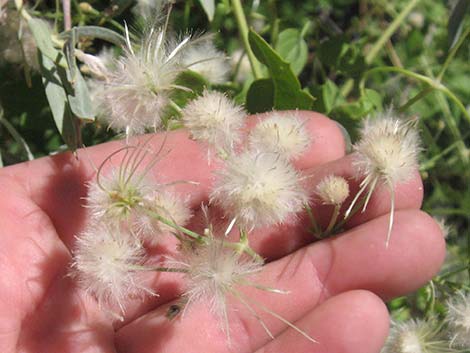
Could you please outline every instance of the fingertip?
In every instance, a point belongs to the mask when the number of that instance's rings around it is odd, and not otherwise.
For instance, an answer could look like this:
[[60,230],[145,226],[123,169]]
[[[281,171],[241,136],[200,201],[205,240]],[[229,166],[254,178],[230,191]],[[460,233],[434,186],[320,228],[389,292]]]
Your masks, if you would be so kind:
[[298,158],[293,161],[296,168],[302,170],[334,160],[341,158],[345,155],[346,145],[343,131],[337,123],[324,115],[316,112],[303,110],[297,111],[275,111],[249,116],[247,120],[246,129],[246,134],[255,127],[257,123],[274,115],[284,115],[287,117],[296,117],[305,122],[304,126],[311,138],[311,142],[306,151]]
[[340,294],[326,301],[298,321],[296,325],[313,337],[318,343],[313,343],[300,337],[293,329],[289,329],[261,349],[256,353],[274,353],[292,351],[297,352],[322,353],[326,352],[333,353],[375,353],[379,352],[387,337],[389,328],[389,318],[387,308],[380,298],[368,291],[362,290],[355,290]]

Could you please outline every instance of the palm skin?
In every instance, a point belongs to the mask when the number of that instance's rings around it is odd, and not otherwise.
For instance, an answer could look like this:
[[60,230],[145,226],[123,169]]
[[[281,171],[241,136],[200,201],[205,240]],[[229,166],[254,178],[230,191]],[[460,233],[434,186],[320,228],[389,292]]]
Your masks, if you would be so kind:
[[[288,290],[288,295],[246,289],[248,295],[297,325],[318,341],[315,345],[270,315],[261,315],[276,337],[272,341],[256,319],[239,304],[234,303],[230,312],[231,345],[204,303],[194,306],[182,316],[170,321],[165,314],[184,287],[177,275],[165,274],[155,275],[147,279],[159,296],[142,299],[129,299],[124,320],[119,322],[99,308],[94,298],[78,287],[68,274],[75,235],[81,231],[87,222],[87,211],[82,207],[87,190],[86,182],[95,176],[93,165],[98,165],[112,152],[121,146],[122,142],[113,142],[79,151],[77,160],[72,154],[64,154],[0,169],[0,271],[2,282],[0,289],[0,351],[5,353],[106,352],[144,353],[157,352],[254,352],[378,353],[388,332],[388,315],[383,301],[409,292],[421,286],[438,271],[445,255],[445,245],[439,228],[431,218],[419,210],[422,199],[422,184],[418,176],[396,190],[396,217],[390,246],[385,248],[389,196],[387,190],[377,190],[366,212],[352,219],[345,234],[312,244],[312,237],[302,219],[295,224],[257,231],[251,238],[251,246],[269,261],[255,281],[268,286]],[[211,169],[217,168],[215,164],[207,165],[205,149],[189,139],[185,132],[168,133],[165,141],[168,151],[152,172],[162,183],[177,180],[194,180],[200,185],[182,184],[179,191],[190,196],[190,203],[195,208],[207,199],[211,182]],[[344,142],[340,131],[332,121],[318,114],[302,112],[314,140],[309,149],[295,165],[308,175],[311,188],[325,175],[332,173],[352,178],[351,157],[344,156]],[[331,210],[325,206],[315,206],[314,210],[325,224]],[[159,245],[156,254],[174,252],[174,243],[168,241]],[[151,143],[158,147],[164,136],[156,135]]]

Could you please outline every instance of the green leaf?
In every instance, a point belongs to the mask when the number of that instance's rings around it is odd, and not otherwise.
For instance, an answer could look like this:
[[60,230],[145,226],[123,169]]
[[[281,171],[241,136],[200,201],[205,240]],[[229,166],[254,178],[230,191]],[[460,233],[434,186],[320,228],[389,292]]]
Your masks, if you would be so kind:
[[52,61],[56,61],[58,57],[61,57],[61,52],[55,48],[52,43],[52,32],[48,25],[45,21],[35,18],[29,18],[28,23],[29,27],[33,35],[36,44],[41,53]]
[[215,9],[215,1],[213,0],[199,0],[199,1],[205,12],[210,22],[211,21],[212,21],[214,17]]
[[462,29],[463,21],[470,8],[470,0],[459,0],[453,9],[448,22],[448,41],[450,49],[456,44],[460,36]]
[[126,41],[124,37],[118,33],[112,30],[106,28],[95,26],[78,26],[80,27],[75,27],[70,30],[60,33],[59,36],[62,39],[70,39],[74,32],[77,42],[80,38],[87,37],[96,38],[101,39],[114,44],[118,46],[126,46]]
[[312,108],[314,98],[307,92],[301,89],[300,83],[287,62],[284,61],[269,45],[264,39],[255,32],[251,30],[249,32],[249,43],[255,55],[260,62],[267,66],[273,83],[274,91],[274,104],[273,108],[280,110],[299,109],[304,109],[308,110]]
[[340,97],[339,89],[336,84],[332,81],[328,79],[325,83],[318,88],[314,89],[313,92],[317,97],[317,99],[314,104],[313,109],[324,114],[329,114],[336,104]]
[[246,102],[246,108],[250,114],[260,113],[272,110],[274,103],[274,87],[272,79],[260,79],[253,82],[252,83],[247,93]]
[[68,100],[72,111],[74,115],[83,120],[89,121],[93,121],[95,117],[96,113],[93,106],[88,87],[80,71],[81,70],[76,69],[75,76],[75,80],[72,82],[73,90],[72,92],[68,93]]
[[209,84],[207,80],[203,76],[196,72],[188,70],[179,74],[175,82],[176,85],[188,88],[190,90],[183,90],[179,89],[175,90],[172,94],[172,100],[180,106],[185,106],[188,101],[198,96]]
[[298,76],[305,66],[308,56],[308,49],[307,44],[302,37],[300,30],[292,28],[290,28],[283,31],[279,34],[278,39],[275,46],[275,49],[284,60],[290,64],[293,71]]
[[67,97],[72,113],[79,118],[88,121],[93,121],[95,116],[94,108],[91,99],[87,84],[77,66],[74,54],[76,36],[74,35],[74,31],[72,29],[72,35],[66,42],[64,46],[64,51],[67,62],[66,77],[61,77],[62,83],[66,80],[65,88],[66,88]]
[[40,55],[40,64],[43,84],[44,84],[46,96],[48,100],[55,123],[64,141],[72,151],[77,149],[80,140],[78,128],[78,120],[73,116],[67,97],[67,93],[64,87],[63,88],[62,78],[67,76],[66,75],[65,69],[61,67],[44,55]]

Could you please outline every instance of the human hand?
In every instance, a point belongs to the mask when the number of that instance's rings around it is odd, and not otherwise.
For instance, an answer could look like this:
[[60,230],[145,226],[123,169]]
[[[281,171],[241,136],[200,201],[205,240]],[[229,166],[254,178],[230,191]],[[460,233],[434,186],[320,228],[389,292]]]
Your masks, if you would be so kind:
[[[78,151],[78,160],[71,154],[63,154],[5,168],[0,170],[0,230],[0,272],[3,284],[0,288],[0,351],[28,353],[81,352],[287,352],[378,352],[387,334],[388,315],[382,300],[387,300],[419,288],[437,272],[444,257],[444,243],[439,228],[431,218],[419,210],[422,199],[422,185],[418,176],[396,190],[396,211],[392,239],[389,248],[384,247],[388,222],[389,195],[387,190],[376,190],[365,213],[356,216],[349,222],[347,231],[340,235],[313,244],[305,222],[257,231],[251,238],[251,246],[269,261],[262,272],[256,276],[269,286],[290,291],[288,295],[256,291],[250,292],[250,296],[297,325],[319,342],[314,344],[269,315],[261,315],[276,338],[271,340],[255,318],[242,307],[231,306],[230,321],[232,344],[228,346],[225,334],[203,304],[196,305],[183,316],[170,321],[166,316],[168,308],[182,291],[182,283],[172,274],[160,273],[147,280],[159,296],[140,300],[128,300],[124,322],[115,322],[67,275],[75,239],[87,222],[87,212],[82,206],[87,190],[85,184],[95,176],[92,164],[98,165],[120,145],[118,141]],[[200,185],[178,185],[178,191],[190,196],[190,204],[195,208],[208,198],[214,164],[208,166],[205,151],[182,131],[167,134],[165,143],[170,151],[152,171],[159,179],[196,181]],[[334,122],[318,114],[303,112],[303,117],[308,119],[307,127],[314,139],[309,149],[295,164],[308,175],[311,188],[325,175],[334,174],[350,177],[353,192],[355,183],[352,178],[351,157],[344,156],[344,143],[341,133]],[[321,206],[314,206],[315,212],[325,223],[331,210]],[[160,243],[154,254],[171,253],[173,243]],[[157,147],[163,140],[163,135],[156,135],[151,143]]]

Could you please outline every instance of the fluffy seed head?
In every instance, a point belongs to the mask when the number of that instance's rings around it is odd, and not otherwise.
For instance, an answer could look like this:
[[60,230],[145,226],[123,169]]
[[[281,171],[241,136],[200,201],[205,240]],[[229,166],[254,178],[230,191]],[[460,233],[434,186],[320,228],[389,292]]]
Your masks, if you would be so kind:
[[367,118],[364,123],[360,132],[361,139],[358,143],[354,145],[354,149],[357,153],[354,165],[361,176],[368,176],[372,179],[377,178],[383,182],[394,184],[404,182],[410,179],[418,165],[419,141],[419,135],[415,128],[409,123],[404,122],[402,119],[395,117],[392,110],[388,110],[387,112],[374,118]]
[[188,48],[185,52],[182,59],[184,65],[189,69],[198,73],[207,79],[211,83],[219,84],[223,83],[227,80],[230,67],[227,59],[223,52],[216,49],[211,40],[204,40]]
[[450,348],[447,342],[438,337],[438,331],[433,322],[429,321],[415,320],[411,320],[401,323],[393,323],[388,339],[381,353],[447,353],[454,352],[454,350]]
[[187,105],[183,110],[182,120],[195,140],[206,142],[213,146],[231,151],[233,147],[240,139],[240,134],[239,130],[243,123],[246,114],[242,107],[238,106],[224,94],[217,92],[212,92],[205,90],[201,96],[190,102]]
[[211,195],[211,201],[220,205],[227,214],[236,219],[239,226],[251,228],[257,226],[271,225],[285,221],[291,215],[301,210],[307,199],[306,195],[299,181],[299,175],[289,162],[278,154],[254,151],[247,151],[239,155],[230,157],[226,162],[225,169],[219,173],[219,178]]
[[136,134],[141,133],[150,128],[155,129],[161,125],[161,119],[168,104],[171,91],[176,88],[183,89],[175,84],[175,79],[185,68],[181,63],[181,54],[188,45],[190,38],[186,37],[179,41],[169,35],[164,28],[152,28],[144,38],[140,47],[136,52],[129,43],[123,56],[117,61],[114,69],[109,74],[103,90],[98,97],[100,109],[106,112],[104,116],[107,120],[110,127],[117,131],[125,131],[130,134]]
[[260,121],[252,131],[249,136],[249,142],[252,148],[256,148],[270,152],[276,152],[288,159],[292,159],[297,157],[305,151],[311,142],[310,136],[305,128],[305,122],[300,120],[294,113],[274,113],[271,117]]
[[[188,307],[191,303],[198,302],[208,302],[212,313],[222,320],[226,320],[227,312],[227,296],[236,292],[236,286],[249,284],[248,279],[249,276],[261,270],[262,263],[244,255],[241,255],[231,248],[224,245],[223,241],[212,236],[207,237],[205,243],[194,248],[190,247],[185,248],[183,252],[181,261],[175,262],[176,266],[180,265],[189,270],[185,276],[187,280],[187,288],[184,295],[188,300]],[[229,329],[223,325],[223,329]]]
[[[179,226],[184,226],[192,216],[191,211],[186,200],[175,193],[168,190],[159,190],[151,194],[151,196],[145,197],[144,203],[144,207],[169,220]],[[158,239],[164,234],[168,234],[175,231],[175,229],[157,220],[146,214],[140,214],[135,221],[135,229],[145,242],[151,245],[155,245]]]
[[466,295],[461,291],[447,302],[447,312],[446,321],[448,325],[448,329],[452,345],[460,348],[469,349],[470,347],[470,296]]
[[130,221],[138,210],[143,205],[144,197],[154,190],[154,185],[140,175],[135,175],[127,179],[121,175],[120,168],[113,168],[108,175],[100,178],[99,182],[95,180],[90,182],[86,205],[90,210],[91,216],[97,220],[105,221],[111,224],[121,221]]
[[328,175],[320,181],[316,188],[316,193],[323,203],[327,205],[341,205],[346,199],[349,195],[349,185],[347,181],[343,177],[332,175]]
[[151,293],[149,289],[142,285],[140,272],[135,270],[137,266],[141,266],[144,261],[145,252],[140,244],[133,237],[119,229],[102,224],[91,224],[85,231],[78,236],[72,264],[73,276],[77,278],[79,285],[88,292],[95,296],[100,305],[107,306],[117,304],[123,312],[123,304],[128,297],[142,294],[146,292]]

